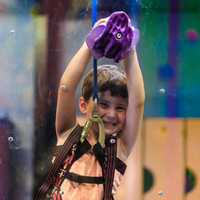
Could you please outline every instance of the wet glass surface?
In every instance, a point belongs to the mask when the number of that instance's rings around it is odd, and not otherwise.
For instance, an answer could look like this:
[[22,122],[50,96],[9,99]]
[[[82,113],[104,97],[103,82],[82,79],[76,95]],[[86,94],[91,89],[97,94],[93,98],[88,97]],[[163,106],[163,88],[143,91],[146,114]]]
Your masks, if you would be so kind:
[[[92,26],[92,21],[110,15],[113,11],[120,10],[126,11],[140,31],[140,41],[137,47],[138,55],[144,78],[146,94],[145,111],[145,119],[154,117],[163,118],[200,118],[200,109],[199,52],[200,45],[199,38],[200,29],[199,22],[200,4],[196,1],[173,1],[145,0],[126,1],[102,0],[97,1],[81,0],[62,0],[58,1],[38,0],[0,0],[0,82],[0,196],[0,200],[27,200],[32,199],[33,193],[38,187],[51,162],[51,155],[53,147],[56,143],[55,132],[55,115],[58,83],[66,65],[85,39],[88,32]],[[101,59],[98,64],[113,63],[110,59]],[[162,198],[166,193],[161,189],[156,195]],[[81,95],[78,89],[77,96]]]

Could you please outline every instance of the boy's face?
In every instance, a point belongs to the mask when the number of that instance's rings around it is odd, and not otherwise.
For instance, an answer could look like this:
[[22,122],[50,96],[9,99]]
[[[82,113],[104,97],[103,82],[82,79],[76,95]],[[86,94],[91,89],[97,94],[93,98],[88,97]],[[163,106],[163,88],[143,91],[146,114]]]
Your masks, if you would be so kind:
[[[111,95],[110,91],[101,92],[101,93],[99,97],[99,101],[97,105],[97,111],[100,116],[102,119],[104,124],[105,132],[108,135],[121,132],[123,129],[125,125],[126,117],[126,111],[128,103],[128,100],[125,98],[118,96],[111,96]],[[87,111],[86,116],[89,117],[92,115],[93,101],[91,100],[90,99],[87,105]]]

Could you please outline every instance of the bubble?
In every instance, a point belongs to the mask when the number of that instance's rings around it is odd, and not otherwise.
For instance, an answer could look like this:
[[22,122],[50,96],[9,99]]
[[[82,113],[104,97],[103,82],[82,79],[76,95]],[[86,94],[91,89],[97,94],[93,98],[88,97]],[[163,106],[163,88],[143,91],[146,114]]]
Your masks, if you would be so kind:
[[15,32],[14,28],[13,30],[12,28],[10,31],[11,34],[14,34]]
[[159,191],[158,194],[160,196],[164,196],[165,193],[163,191]]
[[159,91],[159,93],[164,94],[166,93],[166,90],[164,88],[160,88]]

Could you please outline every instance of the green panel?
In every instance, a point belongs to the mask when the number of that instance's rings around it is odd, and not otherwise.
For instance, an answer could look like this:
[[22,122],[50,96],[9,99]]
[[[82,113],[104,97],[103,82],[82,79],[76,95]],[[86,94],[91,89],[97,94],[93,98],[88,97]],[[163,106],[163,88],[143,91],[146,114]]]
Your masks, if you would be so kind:
[[167,63],[168,55],[168,51],[167,53],[168,45],[168,13],[164,13],[153,11],[152,10],[148,12],[141,13],[140,24],[141,37],[139,46],[140,52],[139,50],[140,63],[143,71],[145,84],[146,96],[146,104],[145,109],[149,116],[165,116],[165,103],[166,99],[165,96],[160,89],[165,88],[167,83],[159,80],[157,72],[159,66]]
[[180,6],[178,6],[180,11],[192,11],[192,12],[196,11],[200,11],[200,1],[198,0],[174,0],[172,1],[168,0],[162,1],[164,0],[142,0],[137,2],[139,3],[141,8],[147,10],[153,9],[162,12],[168,12],[170,8],[170,3],[178,4]]
[[155,10],[164,11],[168,11],[169,9],[169,1],[153,0],[143,0],[139,1],[139,3],[142,9],[151,10],[151,9]]
[[181,115],[184,116],[200,116],[200,110],[199,106],[200,98],[200,69],[199,65],[200,51],[200,42],[199,37],[196,41],[192,41],[187,38],[188,31],[192,31],[197,33],[199,36],[200,30],[200,25],[199,21],[200,17],[200,13],[196,12],[186,12],[181,14],[180,38],[179,65],[179,78],[180,96],[181,100],[180,103],[180,107]]
[[198,0],[181,0],[180,3],[180,7],[181,11],[189,11],[193,12],[196,11],[200,11],[200,1]]

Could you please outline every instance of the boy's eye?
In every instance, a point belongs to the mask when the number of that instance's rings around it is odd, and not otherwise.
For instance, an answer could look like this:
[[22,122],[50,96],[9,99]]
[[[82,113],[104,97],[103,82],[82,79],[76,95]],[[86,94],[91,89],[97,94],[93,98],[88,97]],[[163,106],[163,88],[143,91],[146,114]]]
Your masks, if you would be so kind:
[[100,107],[103,108],[108,108],[109,105],[107,103],[103,102],[99,102]]
[[118,106],[120,107],[118,107],[115,109],[119,112],[123,112],[126,111],[126,108],[124,107]]

